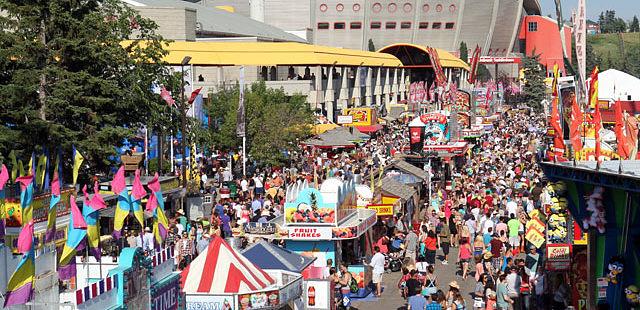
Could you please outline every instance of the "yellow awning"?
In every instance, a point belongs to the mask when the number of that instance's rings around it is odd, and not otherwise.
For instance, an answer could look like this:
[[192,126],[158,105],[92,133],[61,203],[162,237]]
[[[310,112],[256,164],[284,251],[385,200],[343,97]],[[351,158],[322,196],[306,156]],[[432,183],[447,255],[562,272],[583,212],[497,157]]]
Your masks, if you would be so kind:
[[[441,66],[444,68],[461,68],[468,71],[471,69],[468,64],[459,58],[448,52],[444,50],[439,48],[435,48],[438,53],[438,58],[439,56]],[[420,50],[426,54],[428,54],[428,51],[425,46],[418,45],[407,43],[398,43],[386,46],[377,51],[379,52],[395,47],[399,47],[403,46],[412,47]]]
[[[237,66],[241,65],[254,66],[290,65],[301,66],[323,65],[328,66],[332,65],[339,66],[370,66],[395,67],[403,65],[398,58],[390,54],[364,51],[288,42],[173,42],[164,47],[170,53],[163,59],[174,66],[180,64],[184,56],[192,56],[190,64],[201,66]],[[123,41],[122,45],[127,46],[134,41]]]
[[334,129],[340,126],[337,125],[332,123],[327,123],[329,124],[318,124],[314,125],[312,132],[314,135],[318,135],[330,130]]

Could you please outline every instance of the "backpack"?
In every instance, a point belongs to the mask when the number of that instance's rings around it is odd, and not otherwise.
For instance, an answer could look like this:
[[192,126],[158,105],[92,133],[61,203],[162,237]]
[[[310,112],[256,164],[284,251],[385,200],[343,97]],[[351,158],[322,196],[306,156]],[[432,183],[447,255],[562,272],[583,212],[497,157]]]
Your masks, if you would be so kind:
[[356,280],[353,276],[353,274],[351,274],[351,278],[349,284],[350,292],[353,293],[357,293],[359,288],[358,289],[358,284]]

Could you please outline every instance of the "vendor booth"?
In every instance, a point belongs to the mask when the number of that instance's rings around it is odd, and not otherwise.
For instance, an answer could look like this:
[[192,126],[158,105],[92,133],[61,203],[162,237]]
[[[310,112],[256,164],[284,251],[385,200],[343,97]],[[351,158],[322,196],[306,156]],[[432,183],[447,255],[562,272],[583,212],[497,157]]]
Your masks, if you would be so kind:
[[[311,187],[305,182],[291,185],[287,188],[286,201],[284,208],[284,214],[263,225],[273,226],[273,230],[260,230],[261,234],[251,233],[245,233],[249,237],[259,237],[271,240],[275,239],[284,240],[285,248],[301,255],[315,258],[314,263],[305,269],[302,274],[306,282],[324,279],[324,271],[327,266],[327,261],[331,259],[331,266],[337,267],[340,262],[347,262],[350,270],[358,282],[359,291],[351,296],[365,296],[369,294],[370,271],[362,263],[362,258],[372,255],[372,242],[371,229],[376,222],[376,210],[357,208],[355,182],[344,182],[336,178],[329,178],[322,183],[319,190]],[[329,288],[320,281],[314,288],[316,297],[329,292],[319,292],[320,288]],[[309,304],[309,290],[303,292],[305,296],[305,308],[315,308]]]
[[205,251],[195,258],[188,267],[182,271],[180,284],[183,292],[186,296],[186,309],[279,309],[295,299],[299,298],[301,293],[301,278],[299,274],[284,270],[263,270],[233,248],[220,237],[214,237]]
[[[576,309],[595,309],[598,304],[606,304],[611,309],[631,309],[640,305],[638,290],[640,286],[640,212],[637,212],[640,204],[640,179],[637,174],[640,162],[635,160],[623,160],[621,161],[604,161],[599,165],[594,161],[587,161],[559,163],[543,162],[541,166],[545,173],[554,183],[555,191],[560,199],[564,200],[571,215],[587,234],[586,248],[572,248],[567,244],[563,253],[572,254],[575,260],[584,260],[583,268],[576,268],[574,272],[586,274],[583,279],[576,278],[571,280],[586,291],[583,302],[575,302]],[[573,243],[583,243],[574,237]]]

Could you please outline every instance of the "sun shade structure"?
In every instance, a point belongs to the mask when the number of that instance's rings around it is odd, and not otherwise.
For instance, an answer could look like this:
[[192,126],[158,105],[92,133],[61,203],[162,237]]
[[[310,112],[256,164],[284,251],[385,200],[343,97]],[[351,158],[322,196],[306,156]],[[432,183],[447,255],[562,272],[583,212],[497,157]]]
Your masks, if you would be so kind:
[[275,280],[264,271],[228,245],[222,238],[215,236],[210,243],[206,251],[195,258],[188,267],[181,272],[181,285],[183,293],[203,293],[210,294],[241,293],[246,293],[265,289],[275,284]]
[[[263,66],[272,65],[284,66],[288,65],[297,66],[323,65],[328,66],[360,66],[383,67],[398,67],[403,65],[399,59],[389,54],[338,48],[291,42],[171,42],[164,47],[170,53],[163,59],[171,65],[179,65],[184,56],[192,56],[190,64],[198,66]],[[135,41],[122,41],[122,46],[126,47]],[[143,45],[145,42],[136,42]]]
[[317,258],[306,257],[281,247],[274,245],[263,240],[260,240],[247,248],[241,253],[246,257],[255,263],[260,267],[264,269],[284,270],[297,273],[301,273],[306,268],[314,262]]
[[[397,56],[402,61],[405,66],[421,66],[430,65],[429,52],[425,46],[406,43],[398,43],[390,45],[384,47],[377,52],[382,53],[386,53]],[[460,68],[469,71],[470,69],[469,65],[465,62],[452,54],[442,49],[436,48],[441,66],[444,68]]]

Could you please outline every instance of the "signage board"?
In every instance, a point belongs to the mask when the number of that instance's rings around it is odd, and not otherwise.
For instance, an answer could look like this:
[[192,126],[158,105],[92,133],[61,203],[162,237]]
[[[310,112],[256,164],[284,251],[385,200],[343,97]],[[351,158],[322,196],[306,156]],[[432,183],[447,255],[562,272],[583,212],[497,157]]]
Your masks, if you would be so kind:
[[304,283],[303,292],[305,309],[333,309],[333,289],[329,280],[311,279],[307,279]]
[[[50,194],[34,196],[32,204],[33,210],[32,214],[34,223],[46,222],[48,218],[48,213],[51,196]],[[5,202],[5,223],[6,227],[22,227],[22,217],[20,203],[19,201],[13,201],[9,200]],[[57,217],[61,217],[70,213],[70,206],[69,202],[70,196],[73,191],[72,189],[62,190],[60,202],[56,206]]]
[[336,215],[337,203],[325,202],[322,193],[316,189],[312,188],[305,188],[298,193],[295,202],[286,202],[284,207],[285,219],[285,223],[288,224],[293,223],[302,225],[309,224],[331,224],[336,225]]
[[338,115],[337,118],[337,123],[341,125],[353,124],[353,115]]
[[178,304],[180,291],[179,276],[173,276],[168,282],[164,282],[159,286],[157,282],[152,286],[151,295],[151,304],[154,310],[174,310],[178,309]]
[[273,291],[259,292],[248,294],[243,294],[238,296],[239,309],[245,310],[252,309],[272,309],[276,308],[280,305],[279,294],[279,290],[271,290]]
[[272,235],[276,233],[276,224],[274,223],[267,223],[249,222],[244,225],[244,232],[248,234],[261,235]]
[[332,227],[288,227],[288,235],[290,239],[301,240],[330,240],[332,237]]
[[547,244],[547,265],[550,270],[560,271],[569,269],[571,260],[571,245],[567,244]]
[[354,126],[368,126],[377,124],[377,120],[376,109],[372,108],[350,108],[344,110],[344,115],[352,116],[352,121],[349,123],[345,123],[345,125]]
[[527,231],[525,235],[525,239],[531,243],[537,248],[540,248],[545,241],[545,237],[543,233],[539,232],[536,228],[530,227]]
[[388,216],[393,215],[393,205],[391,204],[377,204],[375,205],[369,205],[365,208],[370,209],[371,209],[376,211],[377,216]]
[[185,300],[186,298],[186,310],[227,310],[236,309],[235,307],[234,296],[230,295],[219,295],[197,294],[187,294]]

